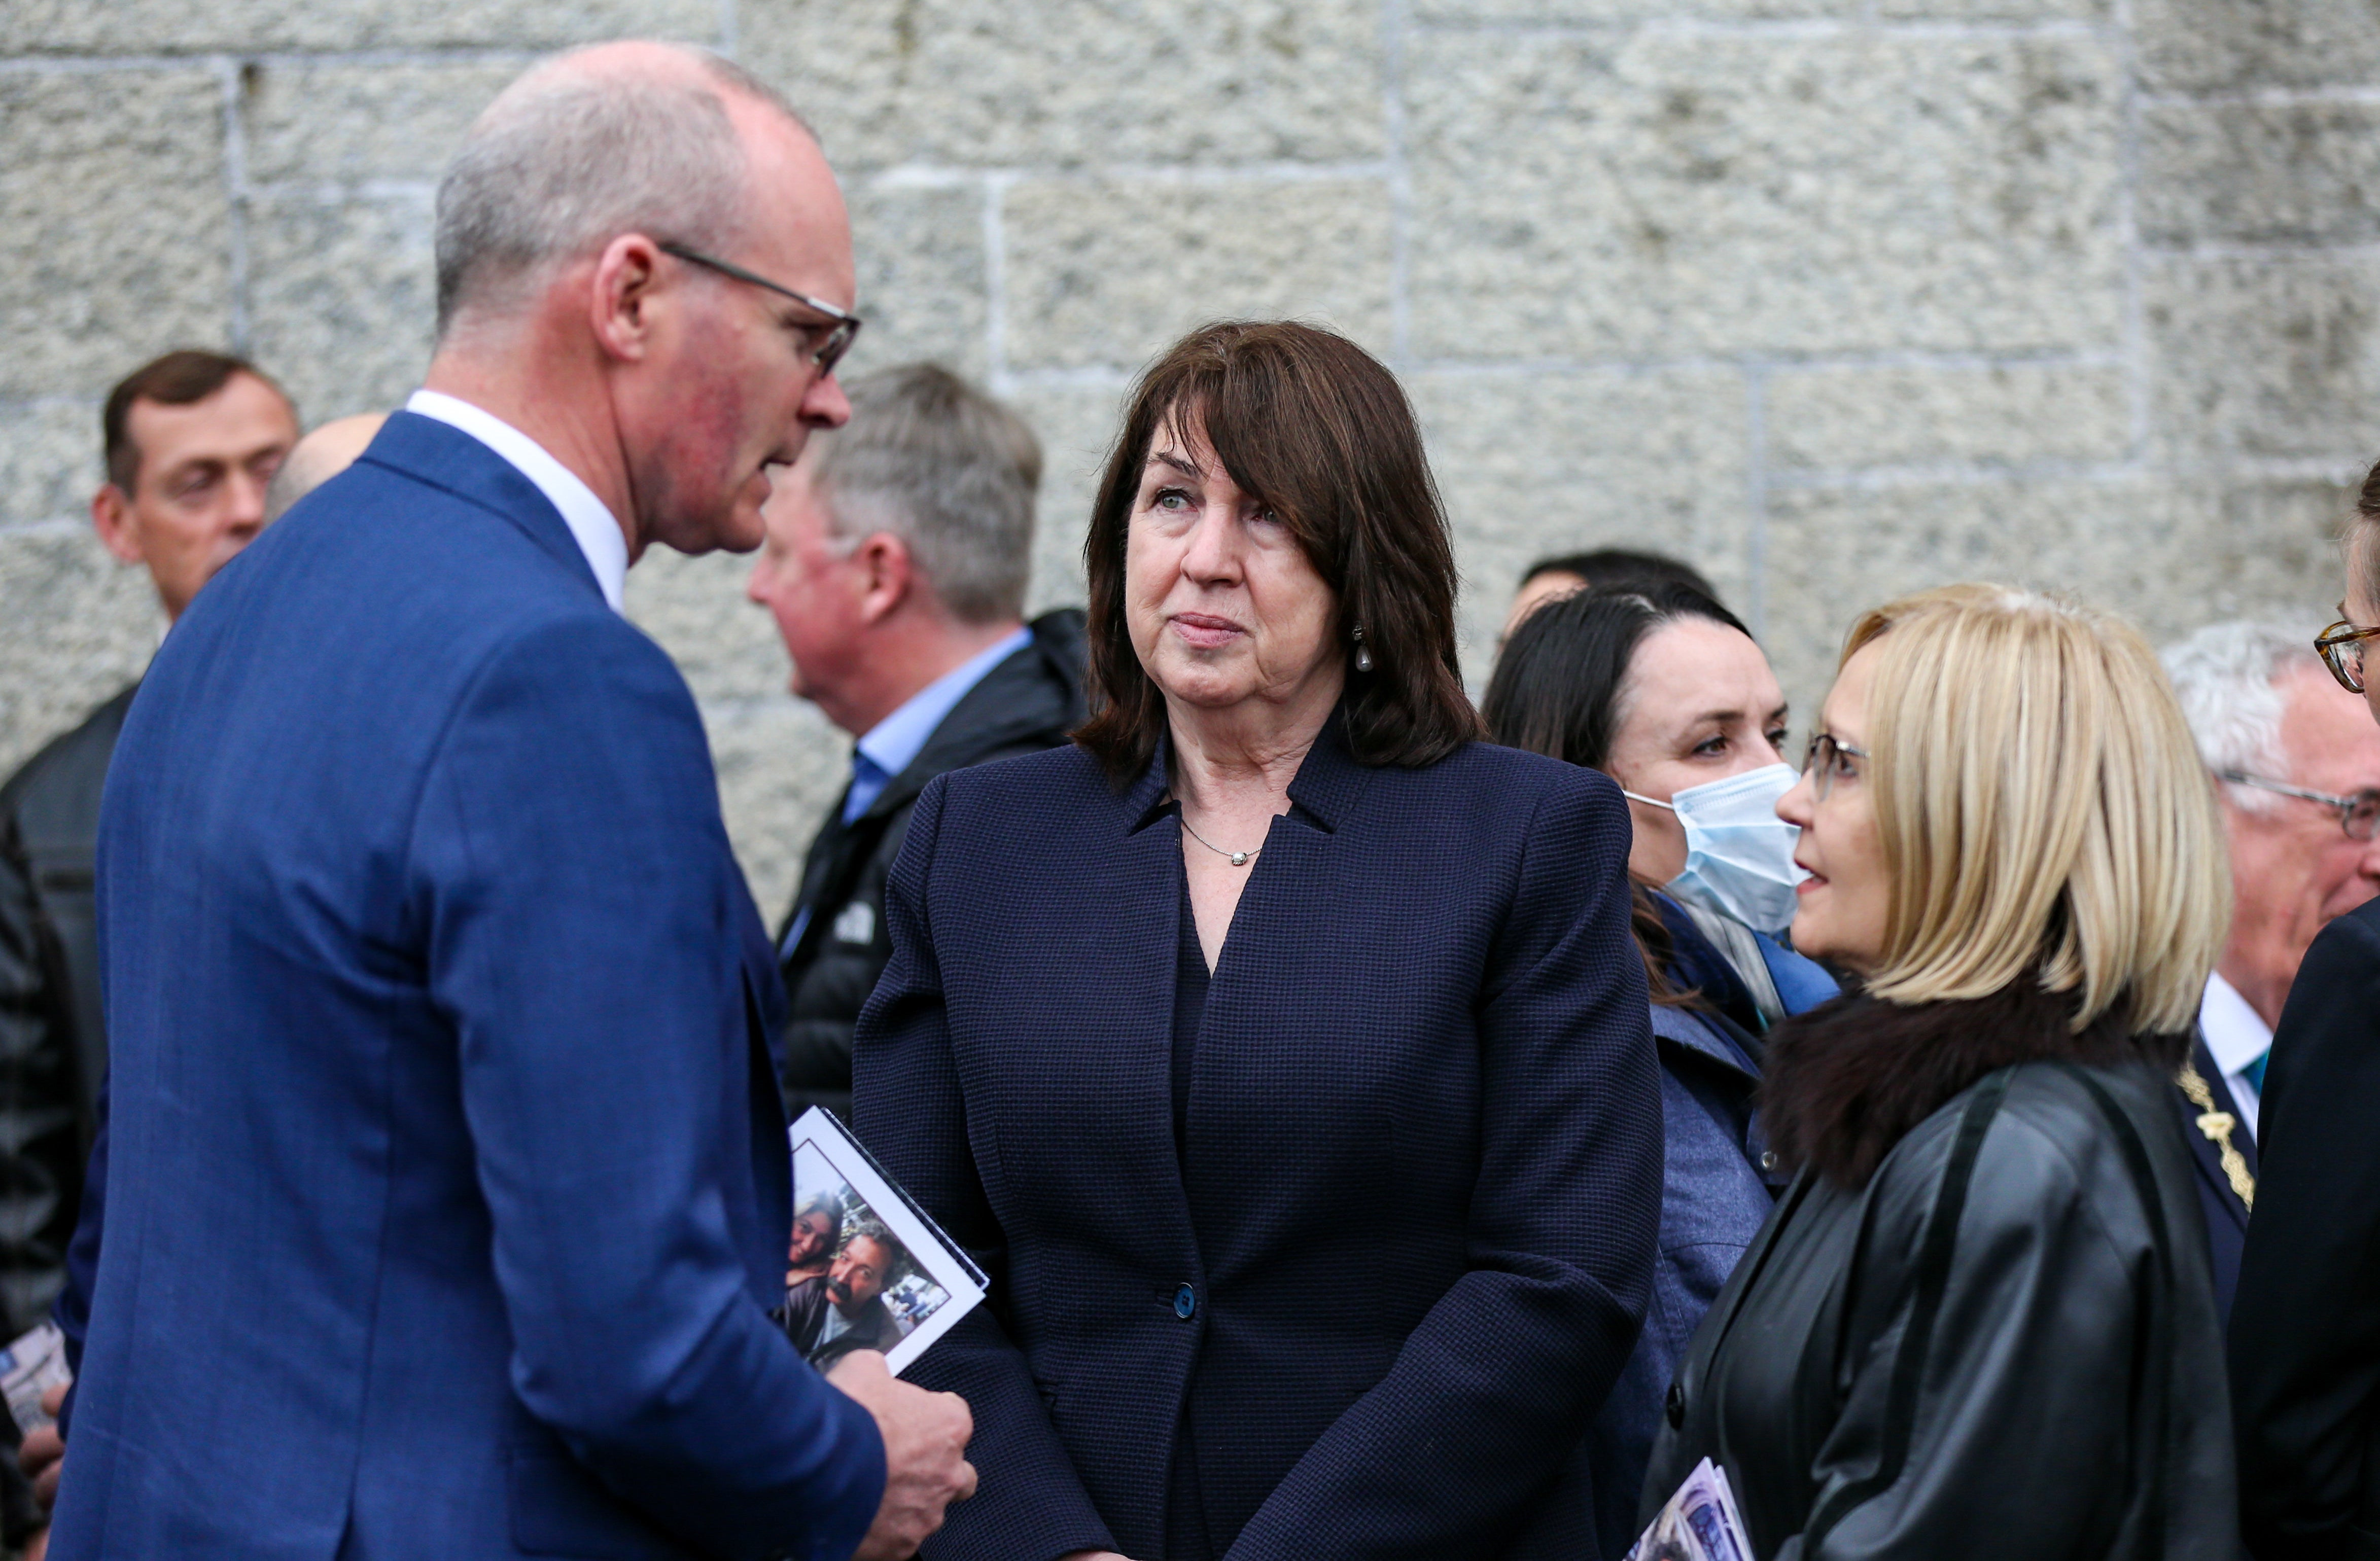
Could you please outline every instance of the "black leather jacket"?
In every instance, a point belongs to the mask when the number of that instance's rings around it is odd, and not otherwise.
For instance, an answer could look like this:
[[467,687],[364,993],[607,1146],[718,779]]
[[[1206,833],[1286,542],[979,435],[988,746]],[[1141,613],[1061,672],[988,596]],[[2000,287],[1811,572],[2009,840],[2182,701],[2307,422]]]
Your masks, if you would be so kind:
[[840,798],[808,851],[799,894],[777,933],[780,945],[803,907],[813,911],[801,940],[783,960],[782,973],[790,1000],[789,1020],[783,1035],[783,1080],[789,1116],[820,1104],[850,1120],[852,1035],[858,1014],[892,954],[884,911],[885,881],[904,841],[916,800],[929,780],[945,771],[1059,746],[1087,716],[1084,678],[1087,654],[1083,611],[1067,608],[1033,620],[1034,642],[999,663],[952,709],[915,759],[850,826],[842,825]]
[[1859,1191],[1804,1169],[1708,1314],[1674,1383],[1640,1507],[1645,1521],[1704,1456],[1725,1467],[1760,1561],[2209,1557],[2240,1555],[2226,1377],[2191,1159],[2168,1098],[2173,1085],[2147,1062],[2095,1067],[2041,1059],[1996,1069],[1901,1136]]

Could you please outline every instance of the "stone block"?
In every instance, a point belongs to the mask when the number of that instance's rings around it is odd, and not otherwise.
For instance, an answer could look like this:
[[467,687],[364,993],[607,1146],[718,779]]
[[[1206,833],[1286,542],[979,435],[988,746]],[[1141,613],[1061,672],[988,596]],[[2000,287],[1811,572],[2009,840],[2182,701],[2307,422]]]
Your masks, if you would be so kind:
[[51,521],[78,521],[87,516],[90,501],[103,478],[99,403],[67,397],[13,404],[0,403],[0,526]]
[[388,49],[453,46],[551,49],[617,37],[666,37],[712,44],[719,42],[722,13],[716,0],[442,0],[433,6],[414,0],[142,0],[138,4],[94,5],[86,0],[12,0],[0,10],[0,54],[126,54]]
[[0,335],[10,346],[0,357],[0,398],[103,394],[113,382],[154,355],[176,346],[223,346],[228,339],[229,226],[224,169],[222,87],[210,70],[144,69],[112,72],[0,76],[0,124],[6,127],[7,155],[0,158]]
[[1912,590],[1978,579],[2064,591],[2123,614],[2157,644],[2216,619],[2269,612],[2321,622],[2322,603],[2338,594],[2336,553],[2324,539],[2338,492],[2305,487],[2221,489],[2184,480],[2150,478],[2108,482],[2005,483],[1802,490],[1771,495],[1767,548],[1768,648],[1797,709],[1815,712],[1832,676],[1841,638],[1860,612]]
[[427,192],[345,200],[302,191],[255,197],[249,206],[253,357],[289,389],[309,425],[350,413],[395,409],[421,381],[434,332],[434,282],[431,201]]
[[728,834],[766,926],[775,934],[791,907],[808,844],[849,779],[851,739],[832,727],[812,706],[783,696],[771,700],[705,707],[704,712]]
[[756,555],[718,551],[693,558],[656,545],[630,570],[624,594],[625,612],[671,654],[698,696],[707,706],[735,701],[760,701],[785,696],[790,666],[768,610],[745,599],[744,590]]
[[1878,0],[1875,13],[1878,19],[1888,21],[1941,21],[1994,24],[2036,24],[2064,21],[2103,22],[2113,15],[2113,0]]
[[140,674],[158,645],[164,623],[146,571],[115,563],[85,524],[60,522],[30,527],[0,530],[0,780],[11,774],[28,756]]
[[2132,33],[2143,83],[2153,90],[2183,91],[2370,84],[2380,78],[2380,6],[2372,0],[2132,0]]
[[1378,352],[1387,351],[1390,331],[1391,209],[1385,179],[1324,178],[1197,181],[1051,178],[1025,181],[1007,191],[1002,213],[1006,265],[1003,302],[1009,368],[1136,368],[1200,322],[1218,319],[1296,317],[1331,325]]
[[477,115],[529,62],[527,54],[510,60],[358,65],[313,61],[266,62],[246,72],[242,108],[247,139],[246,175],[250,187],[295,182],[436,181]]
[[860,311],[867,322],[843,371],[845,378],[877,368],[923,359],[936,360],[980,381],[988,370],[985,319],[988,300],[984,250],[984,195],[980,187],[918,187],[861,178],[845,189],[852,217]]
[[2168,463],[2188,466],[2234,456],[2367,460],[2374,454],[2380,419],[2380,262],[2365,255],[2298,259],[2167,260],[2149,268],[2144,284],[2155,446]]
[[2366,103],[2168,103],[2151,104],[2143,111],[2139,219],[2143,236],[2152,242],[2242,241],[2317,244],[2369,242],[2380,236],[2380,108]]
[[870,168],[914,163],[961,166],[1355,160],[1380,156],[1385,147],[1377,8],[1364,0],[1050,0],[1024,6],[994,0],[741,0],[737,22],[739,59],[783,87],[817,127],[839,168]]
[[1433,39],[1427,67],[1412,72],[1413,334],[1422,357],[1507,358],[1756,351],[2036,351],[2112,346],[2119,338],[2121,268],[2114,224],[2119,170],[2120,70],[2101,36],[1892,30],[1737,34],[1646,29],[1609,34],[1482,33]]
[[1765,418],[1770,460],[1782,468],[1835,468],[1960,462],[2107,461],[2126,456],[2131,443],[2131,405],[2125,372],[2120,367],[2018,363],[1984,367],[1859,366],[1777,370],[1767,382]]
[[1092,508],[1110,452],[1121,426],[1129,385],[1121,374],[1107,383],[1020,386],[1007,398],[1033,425],[1043,444],[1044,476],[1038,509],[1033,569],[1027,598],[1029,612],[1084,604],[1087,595],[1082,557]]
[[1458,606],[1466,674],[1475,688],[1484,686],[1512,593],[1526,564],[1544,555],[1609,545],[1667,551],[1702,570],[1723,594],[1742,606],[1748,538],[1747,399],[1742,377],[1733,370],[1688,369],[1650,372],[1591,371],[1529,375],[1425,370],[1408,381],[1454,534],[1464,586]]

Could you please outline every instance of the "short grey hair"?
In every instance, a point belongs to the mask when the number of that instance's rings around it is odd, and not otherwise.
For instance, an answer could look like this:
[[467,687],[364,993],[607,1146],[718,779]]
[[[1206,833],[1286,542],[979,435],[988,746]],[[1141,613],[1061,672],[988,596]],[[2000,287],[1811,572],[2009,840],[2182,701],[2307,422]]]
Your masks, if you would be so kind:
[[941,365],[919,362],[856,378],[845,387],[853,414],[844,429],[812,436],[818,448],[810,480],[837,539],[853,545],[868,534],[888,533],[903,540],[930,591],[953,618],[972,624],[1019,617],[1030,573],[1036,500],[1043,465],[1041,448],[1030,427],[1014,411]]
[[746,157],[722,96],[731,91],[776,108],[798,125],[802,120],[782,95],[753,74],[704,49],[672,45],[698,68],[689,79],[576,69],[576,51],[542,62],[507,87],[478,119],[442,179],[435,205],[437,331],[443,339],[461,311],[533,282],[546,268],[597,251],[620,234],[634,232],[716,252],[734,248],[746,199]]
[[[2281,745],[2281,726],[2289,697],[2280,684],[2295,672],[2322,670],[2320,659],[2303,628],[2276,621],[2230,621],[2209,625],[2165,649],[2161,657],[2203,761],[2211,774],[2235,770],[2287,780],[2289,759]],[[2226,796],[2244,812],[2265,813],[2281,805],[2281,798],[2262,789],[2226,784]]]

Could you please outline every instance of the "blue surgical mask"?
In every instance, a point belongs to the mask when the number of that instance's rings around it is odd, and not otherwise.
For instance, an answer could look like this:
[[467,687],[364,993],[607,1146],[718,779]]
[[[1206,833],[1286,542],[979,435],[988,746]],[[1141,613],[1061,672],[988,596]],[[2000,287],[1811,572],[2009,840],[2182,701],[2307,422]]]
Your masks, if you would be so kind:
[[1776,816],[1775,805],[1799,779],[1791,765],[1780,763],[1676,792],[1668,803],[1625,791],[1631,799],[1674,811],[1685,832],[1688,854],[1685,869],[1663,887],[1673,898],[1721,914],[1755,930],[1774,936],[1783,931],[1794,914],[1797,884],[1810,876],[1792,863],[1799,829]]

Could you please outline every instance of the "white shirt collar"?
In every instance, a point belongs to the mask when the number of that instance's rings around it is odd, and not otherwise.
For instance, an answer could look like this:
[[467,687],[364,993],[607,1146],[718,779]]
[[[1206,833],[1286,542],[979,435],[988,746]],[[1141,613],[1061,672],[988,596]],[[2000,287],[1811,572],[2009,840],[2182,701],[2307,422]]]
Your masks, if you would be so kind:
[[625,534],[609,508],[583,481],[528,436],[482,408],[447,394],[424,389],[412,393],[404,409],[444,423],[478,440],[517,469],[555,506],[585,557],[608,605],[620,611],[628,561]]
[[2202,1003],[2200,1023],[2212,1059],[2228,1076],[2239,1073],[2271,1048],[2274,1033],[2244,998],[2218,974],[2210,974]]

